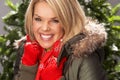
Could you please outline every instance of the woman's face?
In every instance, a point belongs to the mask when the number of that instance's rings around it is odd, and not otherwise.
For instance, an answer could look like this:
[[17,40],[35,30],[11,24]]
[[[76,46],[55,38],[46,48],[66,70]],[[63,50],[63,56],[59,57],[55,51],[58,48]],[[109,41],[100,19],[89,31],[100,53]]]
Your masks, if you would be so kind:
[[59,22],[58,18],[57,17],[53,11],[50,7],[46,2],[42,1],[43,2],[39,2],[35,4],[33,18],[33,31],[35,38],[42,47],[47,49],[52,47],[52,46],[56,41],[62,37],[63,37],[63,28]]

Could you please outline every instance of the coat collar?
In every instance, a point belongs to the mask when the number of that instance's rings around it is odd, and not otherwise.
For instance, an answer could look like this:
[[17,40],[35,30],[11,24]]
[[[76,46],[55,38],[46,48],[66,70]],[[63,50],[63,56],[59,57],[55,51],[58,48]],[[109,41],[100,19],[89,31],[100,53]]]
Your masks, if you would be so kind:
[[82,33],[80,33],[76,35],[68,41],[66,43],[62,49],[62,50],[58,59],[58,61],[60,61],[62,57],[66,56],[70,56],[68,55],[73,54],[78,57],[86,55],[90,55],[91,54],[97,49],[103,47],[105,43],[107,38],[107,34],[106,32],[103,24],[99,24],[97,21],[93,20],[90,18],[89,17],[85,26],[85,31]]

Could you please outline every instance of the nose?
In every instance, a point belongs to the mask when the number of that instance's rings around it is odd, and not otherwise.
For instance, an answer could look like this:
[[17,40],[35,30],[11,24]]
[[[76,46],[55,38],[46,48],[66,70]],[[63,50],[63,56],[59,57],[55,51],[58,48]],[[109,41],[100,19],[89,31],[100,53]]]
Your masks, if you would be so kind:
[[47,31],[51,28],[49,28],[49,24],[46,20],[44,23],[43,21],[42,28],[43,31]]

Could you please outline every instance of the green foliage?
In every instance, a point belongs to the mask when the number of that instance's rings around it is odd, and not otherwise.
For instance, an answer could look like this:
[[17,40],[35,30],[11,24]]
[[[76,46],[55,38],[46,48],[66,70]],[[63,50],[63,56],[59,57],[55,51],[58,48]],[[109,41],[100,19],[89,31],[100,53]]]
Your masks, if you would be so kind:
[[[98,21],[105,24],[106,30],[108,34],[108,39],[105,48],[106,56],[104,64],[104,66],[107,72],[109,80],[119,80],[120,78],[120,56],[120,42],[119,44],[120,38],[120,24],[119,26],[120,19],[120,15],[115,14],[120,10],[120,4],[119,4],[114,7],[112,7],[110,3],[106,2],[108,0],[79,0],[80,4],[83,5],[87,16],[91,16],[96,19],[98,19]],[[23,29],[24,23],[24,15],[29,2],[29,0],[22,0],[20,4],[18,4],[14,5],[11,0],[6,0],[6,3],[11,10],[4,18],[3,16],[3,20],[6,25],[5,24],[4,28],[7,33],[8,34],[0,35],[0,43],[1,47],[0,48],[0,63],[2,64],[3,68],[3,73],[0,74],[0,80],[8,80],[12,79],[13,75],[13,64],[15,60],[15,56],[17,51],[15,50],[13,45],[14,41],[14,40],[18,39],[24,35],[25,35],[24,28]]]
[[4,18],[3,16],[3,20],[6,25],[5,24],[4,28],[7,33],[8,34],[0,35],[0,46],[1,44],[0,51],[0,63],[1,63],[3,67],[3,71],[0,75],[0,80],[10,80],[10,79],[12,80],[13,74],[13,67],[15,59],[15,54],[16,56],[17,52],[14,47],[13,44],[15,39],[16,40],[17,40],[25,34],[24,29],[24,15],[29,2],[27,1],[29,0],[25,0],[24,2],[24,0],[19,4],[14,5],[11,0],[6,0],[6,3],[11,10]]

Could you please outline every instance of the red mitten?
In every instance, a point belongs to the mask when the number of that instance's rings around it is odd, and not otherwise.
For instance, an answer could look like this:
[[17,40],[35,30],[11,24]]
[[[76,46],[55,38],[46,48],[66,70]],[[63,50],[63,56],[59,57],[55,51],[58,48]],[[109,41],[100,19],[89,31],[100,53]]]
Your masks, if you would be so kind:
[[35,40],[34,42],[30,41],[30,39],[28,35],[27,36],[27,40],[24,46],[24,51],[21,61],[22,59],[22,64],[29,66],[35,65],[39,60],[40,57],[42,53],[42,48]]

